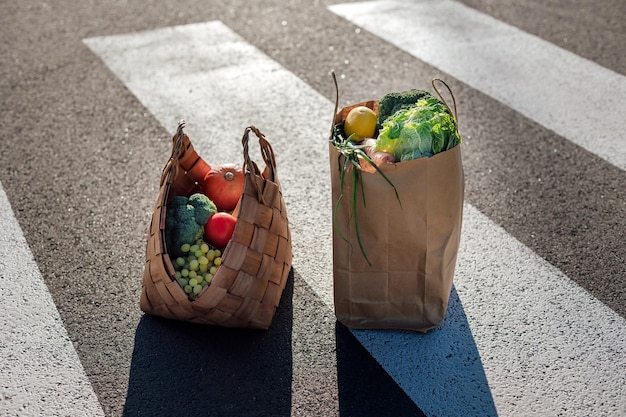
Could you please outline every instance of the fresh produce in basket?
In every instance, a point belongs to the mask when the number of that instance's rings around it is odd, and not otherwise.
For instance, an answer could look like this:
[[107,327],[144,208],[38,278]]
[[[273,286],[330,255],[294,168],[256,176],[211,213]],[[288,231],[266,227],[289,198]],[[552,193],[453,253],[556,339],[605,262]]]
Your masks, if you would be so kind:
[[192,299],[200,294],[204,288],[210,284],[218,268],[221,264],[221,251],[210,247],[205,241],[199,239],[192,245],[188,244],[184,244],[180,247],[182,255],[173,260],[176,279],[185,292]]
[[225,212],[220,212],[213,215],[206,224],[204,228],[204,233],[208,242],[218,248],[225,248],[232,237],[236,223],[236,218],[230,214]]
[[[205,174],[205,180],[197,186],[204,192],[196,192],[188,196],[174,196],[167,205],[166,216],[166,242],[176,273],[176,278],[180,285],[191,298],[198,295],[205,286],[209,285],[217,269],[221,263],[221,251],[225,248],[232,237],[237,219],[229,212],[234,209],[243,191],[244,176],[241,168],[233,164],[218,166]],[[205,192],[210,194],[215,200],[209,198]]]
[[[203,191],[206,174],[211,168],[196,151],[189,137],[184,133],[185,121],[181,120],[172,141],[172,152],[161,174],[159,190],[152,214],[148,231],[139,308],[145,313],[165,318],[230,328],[269,329],[288,279],[292,276],[292,256],[291,233],[286,207],[276,172],[276,161],[272,147],[261,131],[254,126],[246,126],[241,142],[243,149],[243,192],[237,191],[234,198],[236,205],[232,212],[224,211]],[[237,225],[225,248],[212,247],[203,232],[212,217],[221,212],[233,217]],[[202,200],[194,207],[196,197],[191,198],[194,193],[202,193],[214,204],[216,213],[198,219],[196,215],[196,206],[203,207]],[[265,168],[261,170],[249,154],[250,133],[256,136]],[[202,236],[197,240],[178,245],[182,234],[175,226],[185,224],[190,230],[186,239]]]
[[210,170],[204,177],[201,187],[202,192],[212,200],[220,211],[230,212],[235,208],[242,195],[245,177],[241,167],[234,164],[224,164]]
[[204,232],[203,227],[207,222],[211,216],[217,212],[216,206],[206,195],[199,193],[194,193],[190,197],[182,196],[174,196],[167,205],[166,214],[166,227],[165,232],[166,240],[166,244],[172,256],[180,256],[183,254],[181,247],[185,244],[192,244],[202,237]]

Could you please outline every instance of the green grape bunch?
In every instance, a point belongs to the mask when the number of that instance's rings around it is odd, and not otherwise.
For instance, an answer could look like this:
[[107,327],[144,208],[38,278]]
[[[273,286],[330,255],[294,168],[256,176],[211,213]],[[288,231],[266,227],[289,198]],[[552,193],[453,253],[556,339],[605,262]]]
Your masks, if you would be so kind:
[[181,245],[180,249],[182,256],[177,257],[174,261],[175,277],[177,281],[191,300],[193,300],[199,296],[204,288],[210,284],[221,263],[221,251],[212,247],[201,239],[199,239],[193,245],[187,244]]

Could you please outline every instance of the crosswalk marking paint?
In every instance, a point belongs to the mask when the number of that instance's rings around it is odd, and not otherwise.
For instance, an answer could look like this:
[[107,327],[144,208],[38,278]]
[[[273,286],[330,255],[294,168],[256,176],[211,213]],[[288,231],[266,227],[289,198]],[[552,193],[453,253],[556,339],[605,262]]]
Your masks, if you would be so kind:
[[[453,294],[448,316],[442,327],[426,335],[391,331],[354,331],[363,344],[428,415],[453,415],[460,410],[475,410],[477,415],[522,415],[587,414],[608,415],[625,407],[626,321],[603,305],[471,206],[467,204],[456,283],[458,294]],[[239,140],[245,126],[253,123],[265,133],[275,149],[294,239],[294,268],[332,309],[332,261],[329,171],[327,139],[333,106],[326,98],[219,22],[210,22],[124,35],[85,39],[87,44],[171,133],[179,117],[187,118],[189,135],[201,154],[209,161],[232,162],[241,159]]]
[[621,169],[626,171],[626,141],[623,134],[626,129],[626,121],[621,115],[626,114],[626,77],[480,12],[452,0],[429,0],[405,1],[401,0],[338,4],[329,6],[330,10],[431,65],[501,102]]
[[0,364],[0,414],[16,416],[104,416],[103,412],[50,295],[11,208],[4,190],[0,184],[0,270]]

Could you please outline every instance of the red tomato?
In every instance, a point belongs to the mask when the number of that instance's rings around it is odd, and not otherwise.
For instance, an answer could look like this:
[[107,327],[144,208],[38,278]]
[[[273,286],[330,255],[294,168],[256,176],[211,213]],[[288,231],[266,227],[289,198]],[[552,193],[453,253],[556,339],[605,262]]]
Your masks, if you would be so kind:
[[218,212],[211,216],[211,217],[205,225],[204,228],[205,237],[208,243],[219,249],[224,249],[232,237],[236,223],[236,218],[230,214],[225,212]]

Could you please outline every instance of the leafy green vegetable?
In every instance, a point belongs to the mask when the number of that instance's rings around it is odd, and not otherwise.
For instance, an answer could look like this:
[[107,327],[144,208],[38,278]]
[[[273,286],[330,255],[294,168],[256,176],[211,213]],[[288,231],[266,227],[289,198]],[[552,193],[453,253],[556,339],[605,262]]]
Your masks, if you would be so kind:
[[379,123],[383,122],[390,116],[396,113],[397,111],[408,108],[416,104],[421,99],[430,96],[430,93],[424,90],[414,89],[402,92],[395,92],[387,93],[383,98],[379,100],[378,107],[378,115]]
[[173,197],[167,205],[166,209],[165,232],[166,242],[168,253],[174,257],[182,256],[181,246],[184,244],[192,244],[203,236],[203,231],[202,224],[207,222],[201,223],[207,216],[214,205],[210,200],[206,201],[202,198],[195,195],[190,198],[183,196],[179,196]]
[[462,142],[459,135],[456,122],[446,106],[438,99],[427,93],[414,104],[400,109],[385,119],[382,123],[375,150],[387,152],[393,155],[397,161],[405,161],[422,157],[429,157],[440,152],[451,149]]
[[194,216],[197,223],[201,225],[205,225],[208,221],[210,217],[214,214],[218,212],[217,208],[214,202],[209,199],[205,194],[199,193],[195,193],[190,196],[188,202],[190,205],[194,207]]

